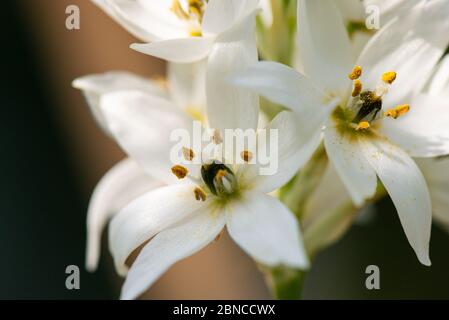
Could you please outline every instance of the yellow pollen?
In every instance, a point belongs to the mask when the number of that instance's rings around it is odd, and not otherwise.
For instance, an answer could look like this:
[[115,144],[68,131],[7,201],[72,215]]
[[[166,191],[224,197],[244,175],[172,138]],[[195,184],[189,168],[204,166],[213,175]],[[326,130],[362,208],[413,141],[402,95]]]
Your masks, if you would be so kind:
[[186,177],[188,173],[188,172],[187,168],[183,167],[179,165],[176,165],[171,168],[172,173],[179,179],[182,179]]
[[350,80],[355,80],[359,78],[362,74],[362,68],[359,66],[355,66],[352,71],[348,76]]
[[198,201],[205,201],[206,199],[206,194],[201,188],[197,187],[194,190],[195,199]]
[[246,162],[248,162],[252,160],[253,156],[252,152],[245,150],[240,153],[241,158]]
[[192,161],[195,156],[195,154],[192,149],[187,148],[183,147],[182,150],[184,158],[188,161]]
[[200,30],[192,29],[189,33],[190,36],[193,37],[200,37],[202,36],[202,32]]
[[360,80],[355,80],[354,83],[354,85],[352,93],[352,97],[356,97],[357,96],[361,93],[362,89],[362,84]]
[[189,12],[191,15],[195,15],[197,16],[199,20],[201,20],[204,13],[205,6],[204,5],[204,0],[189,0]]
[[382,81],[384,81],[386,83],[391,84],[396,80],[397,74],[397,73],[393,71],[388,71],[390,72],[385,72],[382,76]]
[[386,117],[390,117],[394,119],[396,119],[401,116],[406,114],[410,110],[410,106],[408,104],[404,104],[396,107],[397,108],[387,110],[384,114]]
[[370,128],[370,126],[369,122],[365,121],[361,121],[361,123],[360,121],[356,128],[357,131],[361,130],[365,130]]

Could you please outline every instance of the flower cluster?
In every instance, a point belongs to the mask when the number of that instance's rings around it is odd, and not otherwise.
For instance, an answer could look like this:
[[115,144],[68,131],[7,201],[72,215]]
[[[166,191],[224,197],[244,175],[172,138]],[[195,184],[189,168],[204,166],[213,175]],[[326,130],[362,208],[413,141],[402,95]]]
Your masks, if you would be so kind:
[[[118,274],[126,276],[121,298],[132,299],[141,295],[174,263],[196,252],[218,237],[225,227],[235,242],[267,272],[301,272],[307,269],[316,253],[338,239],[350,225],[360,208],[388,195],[394,203],[406,236],[420,263],[430,266],[429,247],[432,216],[448,226],[449,161],[444,156],[449,154],[449,73],[449,59],[444,55],[449,43],[449,2],[445,0],[364,0],[92,0],[102,9],[142,42],[130,46],[136,51],[168,61],[167,79],[164,83],[125,72],[114,72],[75,79],[74,86],[83,91],[94,116],[101,128],[118,143],[129,156],[110,170],[100,182],[93,193],[88,214],[87,268],[94,271],[98,264],[101,232],[110,218],[109,243]],[[265,141],[266,130],[277,130],[277,171],[271,175],[260,174],[259,166],[250,161],[257,151],[248,148],[236,151],[243,161],[228,164],[223,157],[202,159],[202,144],[182,146],[183,163],[173,163],[170,154],[173,145],[171,134],[178,129],[192,130],[192,121],[199,121],[218,149],[223,145],[223,131],[227,129],[254,130],[258,142]],[[378,7],[380,30],[365,28],[366,8]],[[140,252],[131,267],[127,260],[135,250]],[[276,294],[286,297],[289,293],[276,292],[276,276],[270,281]],[[266,142],[257,144],[258,148],[269,148]]]

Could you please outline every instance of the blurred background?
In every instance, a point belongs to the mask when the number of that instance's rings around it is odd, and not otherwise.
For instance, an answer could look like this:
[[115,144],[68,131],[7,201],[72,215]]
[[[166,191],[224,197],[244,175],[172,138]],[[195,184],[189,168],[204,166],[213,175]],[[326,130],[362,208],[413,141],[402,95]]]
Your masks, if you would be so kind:
[[[147,76],[164,75],[165,67],[163,62],[132,51],[128,46],[135,40],[88,0],[3,0],[0,19],[2,38],[0,92],[2,113],[0,129],[1,167],[0,200],[0,249],[3,261],[0,265],[0,299],[109,299],[118,298],[121,282],[112,268],[112,261],[105,241],[99,270],[93,274],[87,273],[84,268],[86,210],[90,195],[97,182],[111,166],[124,157],[122,152],[96,125],[80,93],[71,87],[72,80],[82,75],[117,70],[126,70]],[[376,214],[370,219],[356,225],[336,244],[319,255],[306,280],[304,299],[316,299],[449,298],[449,237],[446,231],[434,225],[430,251],[433,264],[430,268],[423,267],[418,262],[404,235],[397,216],[388,199],[375,206]],[[155,299],[261,299],[270,298],[262,277],[253,262],[225,236],[199,253],[177,264],[159,280],[144,297]],[[65,270],[68,265],[78,265],[81,271],[81,290],[68,291],[65,286]],[[66,8],[70,4],[78,5],[81,11],[81,29],[70,31],[65,28]],[[368,291],[365,287],[366,267],[372,264],[379,266],[381,290]]]

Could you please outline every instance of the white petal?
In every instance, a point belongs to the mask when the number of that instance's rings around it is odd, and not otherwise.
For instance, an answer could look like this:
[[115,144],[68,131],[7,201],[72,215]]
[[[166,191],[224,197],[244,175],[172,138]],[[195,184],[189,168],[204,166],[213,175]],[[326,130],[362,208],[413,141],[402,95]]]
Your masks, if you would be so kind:
[[439,222],[442,223],[445,228],[449,230],[449,158],[445,157],[446,158],[418,159],[417,163],[423,174],[426,180],[429,190],[432,203],[432,209],[434,218]]
[[362,146],[364,155],[375,171],[385,187],[391,198],[397,210],[400,220],[410,244],[414,250],[420,262],[428,267],[431,263],[429,257],[429,245],[432,219],[431,212],[431,203],[429,193],[423,176],[414,161],[403,151],[399,148],[384,140],[362,139],[360,142]]
[[129,32],[135,36],[143,41],[152,41],[156,39],[156,35],[152,33],[148,27],[144,24],[143,26],[139,24],[139,21],[146,21],[148,17],[146,12],[144,12],[137,2],[129,0],[130,1],[104,0],[91,0],[102,9],[112,18],[124,28]]
[[179,107],[188,112],[196,112],[205,117],[206,98],[205,87],[206,68],[207,60],[202,60],[195,63],[182,64],[172,63],[168,63],[168,80],[170,87],[171,100]]
[[213,240],[221,231],[225,224],[224,214],[213,216],[208,211],[197,213],[196,216],[184,223],[164,231],[155,236],[141,251],[131,268],[128,274],[122,290],[121,299],[134,299],[143,293],[171,266],[178,261],[183,259],[191,255],[200,250]]
[[230,29],[256,10],[258,5],[258,0],[228,0],[224,1],[220,0],[210,0],[207,5],[203,20],[202,27],[205,34],[217,35]]
[[420,94],[413,97],[410,103],[410,111],[405,115],[395,120],[387,118],[382,121],[381,132],[398,145],[413,157],[430,157],[449,154],[449,100],[447,96],[435,96]]
[[349,90],[350,84],[347,75],[352,70],[354,62],[351,50],[351,46],[347,32],[334,1],[322,0],[298,0],[298,44],[303,67],[305,72],[320,88],[328,90],[337,95],[344,95]]
[[85,96],[91,111],[101,128],[106,131],[107,127],[103,114],[100,108],[100,99],[102,95],[107,93],[124,90],[137,90],[153,94],[156,96],[164,97],[168,96],[166,92],[163,88],[153,81],[149,79],[128,72],[120,71],[116,71],[99,74],[89,75],[75,79],[72,84],[75,88],[82,90]]
[[428,93],[434,95],[444,94],[449,95],[449,55],[446,55],[442,60],[438,66],[438,68],[432,79],[429,89]]
[[383,73],[392,70],[397,72],[397,78],[389,92],[384,98],[384,106],[391,106],[406,103],[414,92],[419,92],[429,79],[434,67],[444,52],[449,41],[449,19],[447,19],[447,13],[449,9],[449,1],[421,1],[407,13],[380,30],[371,40],[364,49],[357,63],[364,68],[365,72],[362,80],[365,87],[373,88],[378,84]]
[[101,236],[102,230],[109,219],[131,201],[146,192],[161,185],[161,183],[151,178],[131,159],[128,158],[118,163],[110,170],[105,175],[97,185],[91,197],[88,210],[87,219],[87,240],[86,269],[92,272],[97,269],[100,252]]
[[[256,62],[258,59],[254,33],[255,23],[254,16],[246,19],[233,34],[224,39],[214,44],[208,63],[206,76],[207,110],[210,127],[216,129],[232,129],[236,128],[245,129],[251,128],[255,129],[258,123],[258,115],[259,103],[258,96],[251,93],[246,90],[230,85],[227,81],[228,76],[237,70],[240,70],[251,64]],[[241,37],[235,38],[239,33],[240,30]]]
[[269,29],[272,25],[273,21],[273,13],[271,4],[271,0],[260,0],[260,6],[262,9],[260,16],[261,17],[265,27]]
[[371,6],[375,6],[379,9],[380,15],[380,23],[381,27],[386,25],[392,20],[396,17],[402,15],[407,14],[411,7],[412,7],[419,1],[399,0],[362,0],[366,9]]
[[94,2],[129,32],[141,40],[146,42],[183,37],[188,36],[188,26],[186,22],[178,18],[170,9],[172,4],[171,0],[146,1],[134,0],[93,0]]
[[274,62],[258,62],[249,66],[241,70],[237,71],[229,77],[229,81],[235,85],[248,89],[264,97],[273,102],[289,108],[294,111],[300,113],[309,108],[316,108],[324,104],[330,100],[329,96],[319,89],[306,77],[295,70],[282,64]]
[[334,124],[329,122],[329,124],[326,128],[324,136],[324,143],[329,158],[332,162],[343,183],[349,192],[355,205],[360,206],[368,199],[374,196],[376,190],[377,182],[376,174],[361,152],[360,146],[357,139],[344,136],[338,131]]
[[309,262],[303,245],[299,226],[293,214],[278,200],[270,196],[257,192],[253,192],[242,195],[242,200],[229,203],[226,208],[227,216],[227,227],[231,236],[242,248],[242,249],[259,262],[269,266],[274,266],[282,264],[292,267],[304,269],[309,267]]
[[154,43],[138,44],[136,43],[131,45],[131,48],[139,52],[149,55],[172,62],[179,63],[189,63],[198,61],[204,59],[209,55],[214,39],[213,37],[192,37],[188,38],[173,39],[153,42]]
[[[258,152],[257,157],[258,163],[253,165],[248,165],[240,178],[243,184],[249,188],[253,188],[262,192],[267,193],[272,191],[282,186],[290,180],[297,172],[311,157],[320,143],[322,138],[321,131],[321,126],[310,129],[301,126],[297,115],[291,112],[284,111],[277,115],[270,124],[266,127],[266,131],[259,131],[258,136]],[[271,130],[277,130],[278,140],[271,141],[270,134]],[[270,163],[266,163],[268,159],[270,159]]]
[[[175,129],[184,129],[189,130],[192,126],[192,121],[175,106],[166,100],[142,92],[134,91],[121,91],[104,95],[101,100],[101,106],[107,120],[108,128],[123,149],[141,165],[146,171],[149,174],[168,183],[174,182],[176,180],[174,176],[167,181],[167,174],[176,163],[172,163],[170,156],[170,152],[176,143],[170,140],[170,136]],[[195,154],[201,154],[198,150]]]
[[208,202],[198,201],[195,198],[194,191],[195,187],[190,184],[178,184],[176,185],[162,187],[149,192],[133,201],[117,214],[110,223],[109,234],[109,240],[110,250],[114,258],[115,265],[118,273],[123,276],[128,271],[125,262],[132,252],[145,242],[160,232],[191,216],[197,211],[206,206]]

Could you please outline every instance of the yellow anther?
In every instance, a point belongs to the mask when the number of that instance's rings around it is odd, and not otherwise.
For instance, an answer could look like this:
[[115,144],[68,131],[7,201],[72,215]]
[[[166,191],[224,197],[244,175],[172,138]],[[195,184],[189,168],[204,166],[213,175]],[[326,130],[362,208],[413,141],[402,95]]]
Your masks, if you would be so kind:
[[362,74],[362,68],[359,66],[355,66],[352,71],[348,76],[350,80],[355,80],[359,78]]
[[176,165],[171,168],[172,173],[179,179],[181,179],[185,178],[188,174],[188,169],[184,167],[179,165]]
[[202,34],[201,30],[192,29],[189,33],[190,36],[193,37],[201,37],[202,35]]
[[391,84],[396,80],[397,74],[397,73],[393,71],[388,71],[390,72],[385,72],[382,76],[382,81],[384,81],[386,83]]
[[198,201],[205,201],[206,199],[206,194],[201,188],[197,187],[194,190],[195,199]]
[[370,128],[370,126],[369,122],[365,121],[360,121],[362,122],[359,122],[356,128],[357,131],[361,130],[365,130]]
[[404,104],[396,107],[397,108],[387,110],[384,114],[386,117],[390,117],[394,119],[396,119],[401,116],[406,114],[410,109],[410,107],[408,104]]
[[187,148],[183,147],[182,150],[184,158],[188,161],[192,161],[195,156],[195,154],[192,149]]
[[252,152],[245,150],[240,153],[241,158],[246,162],[250,162],[252,160],[253,156]]
[[404,105],[400,105],[396,107],[396,109],[398,116],[401,116],[407,114],[410,109],[410,105],[406,104],[402,104]]
[[362,84],[360,80],[355,80],[353,84],[354,84],[352,93],[352,97],[356,97],[357,96],[361,93],[362,89]]

